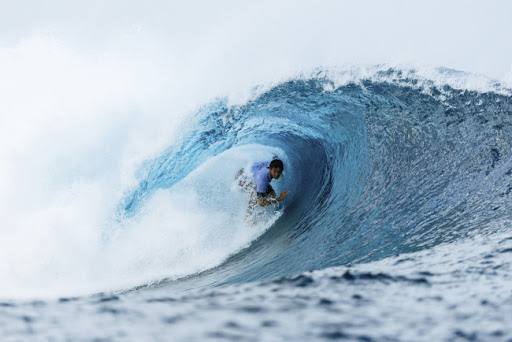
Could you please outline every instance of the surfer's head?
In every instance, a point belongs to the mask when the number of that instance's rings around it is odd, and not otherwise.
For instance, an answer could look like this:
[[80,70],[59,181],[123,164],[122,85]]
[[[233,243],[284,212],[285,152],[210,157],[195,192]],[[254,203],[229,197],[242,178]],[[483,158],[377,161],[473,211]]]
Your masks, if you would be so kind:
[[279,178],[284,169],[284,165],[282,161],[278,159],[273,159],[275,160],[272,160],[269,166],[269,171],[272,178],[277,179]]

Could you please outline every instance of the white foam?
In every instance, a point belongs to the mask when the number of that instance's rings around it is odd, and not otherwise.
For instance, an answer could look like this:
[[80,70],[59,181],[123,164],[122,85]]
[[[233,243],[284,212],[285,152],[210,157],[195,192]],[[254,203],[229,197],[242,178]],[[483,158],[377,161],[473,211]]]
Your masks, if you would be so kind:
[[[58,192],[51,201],[37,210],[31,209],[28,216],[14,218],[9,222],[11,230],[3,228],[0,254],[8,262],[0,264],[3,279],[0,289],[2,297],[29,297],[78,295],[103,291],[120,290],[165,279],[175,279],[203,271],[218,265],[231,255],[246,247],[256,238],[269,228],[278,216],[274,216],[256,226],[248,226],[244,220],[248,202],[248,194],[241,192],[235,181],[236,172],[255,159],[269,159],[281,150],[260,145],[248,145],[232,149],[208,160],[172,188],[157,191],[135,217],[116,221],[110,219],[120,198],[113,195],[111,185],[100,181],[92,182],[76,182],[68,189]],[[104,240],[103,236],[110,231],[116,232],[110,239]]]

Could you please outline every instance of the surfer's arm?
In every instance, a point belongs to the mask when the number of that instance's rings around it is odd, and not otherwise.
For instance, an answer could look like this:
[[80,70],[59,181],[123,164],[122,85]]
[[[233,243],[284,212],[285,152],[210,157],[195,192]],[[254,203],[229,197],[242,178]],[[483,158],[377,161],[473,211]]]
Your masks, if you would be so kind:
[[290,191],[285,191],[281,192],[280,196],[276,198],[270,197],[259,197],[258,200],[258,204],[261,206],[266,206],[272,204],[274,204],[283,200],[285,196],[289,194]]

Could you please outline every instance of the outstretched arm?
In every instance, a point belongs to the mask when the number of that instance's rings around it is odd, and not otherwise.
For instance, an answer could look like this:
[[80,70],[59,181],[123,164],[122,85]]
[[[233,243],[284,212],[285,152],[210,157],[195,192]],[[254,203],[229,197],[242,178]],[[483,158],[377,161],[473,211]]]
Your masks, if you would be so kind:
[[274,204],[283,200],[285,196],[287,196],[288,195],[290,191],[282,191],[278,198],[258,198],[258,204],[261,206],[266,206],[272,204]]

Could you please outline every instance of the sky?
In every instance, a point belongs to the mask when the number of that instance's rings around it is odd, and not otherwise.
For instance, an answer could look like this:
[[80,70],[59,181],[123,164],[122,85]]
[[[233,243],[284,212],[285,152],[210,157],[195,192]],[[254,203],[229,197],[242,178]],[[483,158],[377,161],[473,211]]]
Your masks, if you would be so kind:
[[[169,68],[189,71],[188,76],[198,71],[215,77],[238,77],[242,74],[258,82],[258,76],[321,66],[396,63],[442,66],[485,75],[500,81],[511,79],[512,70],[512,25],[510,21],[512,1],[437,1],[275,1],[119,1],[68,1],[60,0],[38,1],[10,1],[0,3],[0,47],[14,47],[24,40],[41,36],[50,37],[82,54],[101,54],[119,44],[126,44],[128,54],[141,54],[136,45],[142,44],[133,37],[139,37],[146,52],[167,59]],[[132,46],[124,40],[132,38]]]

